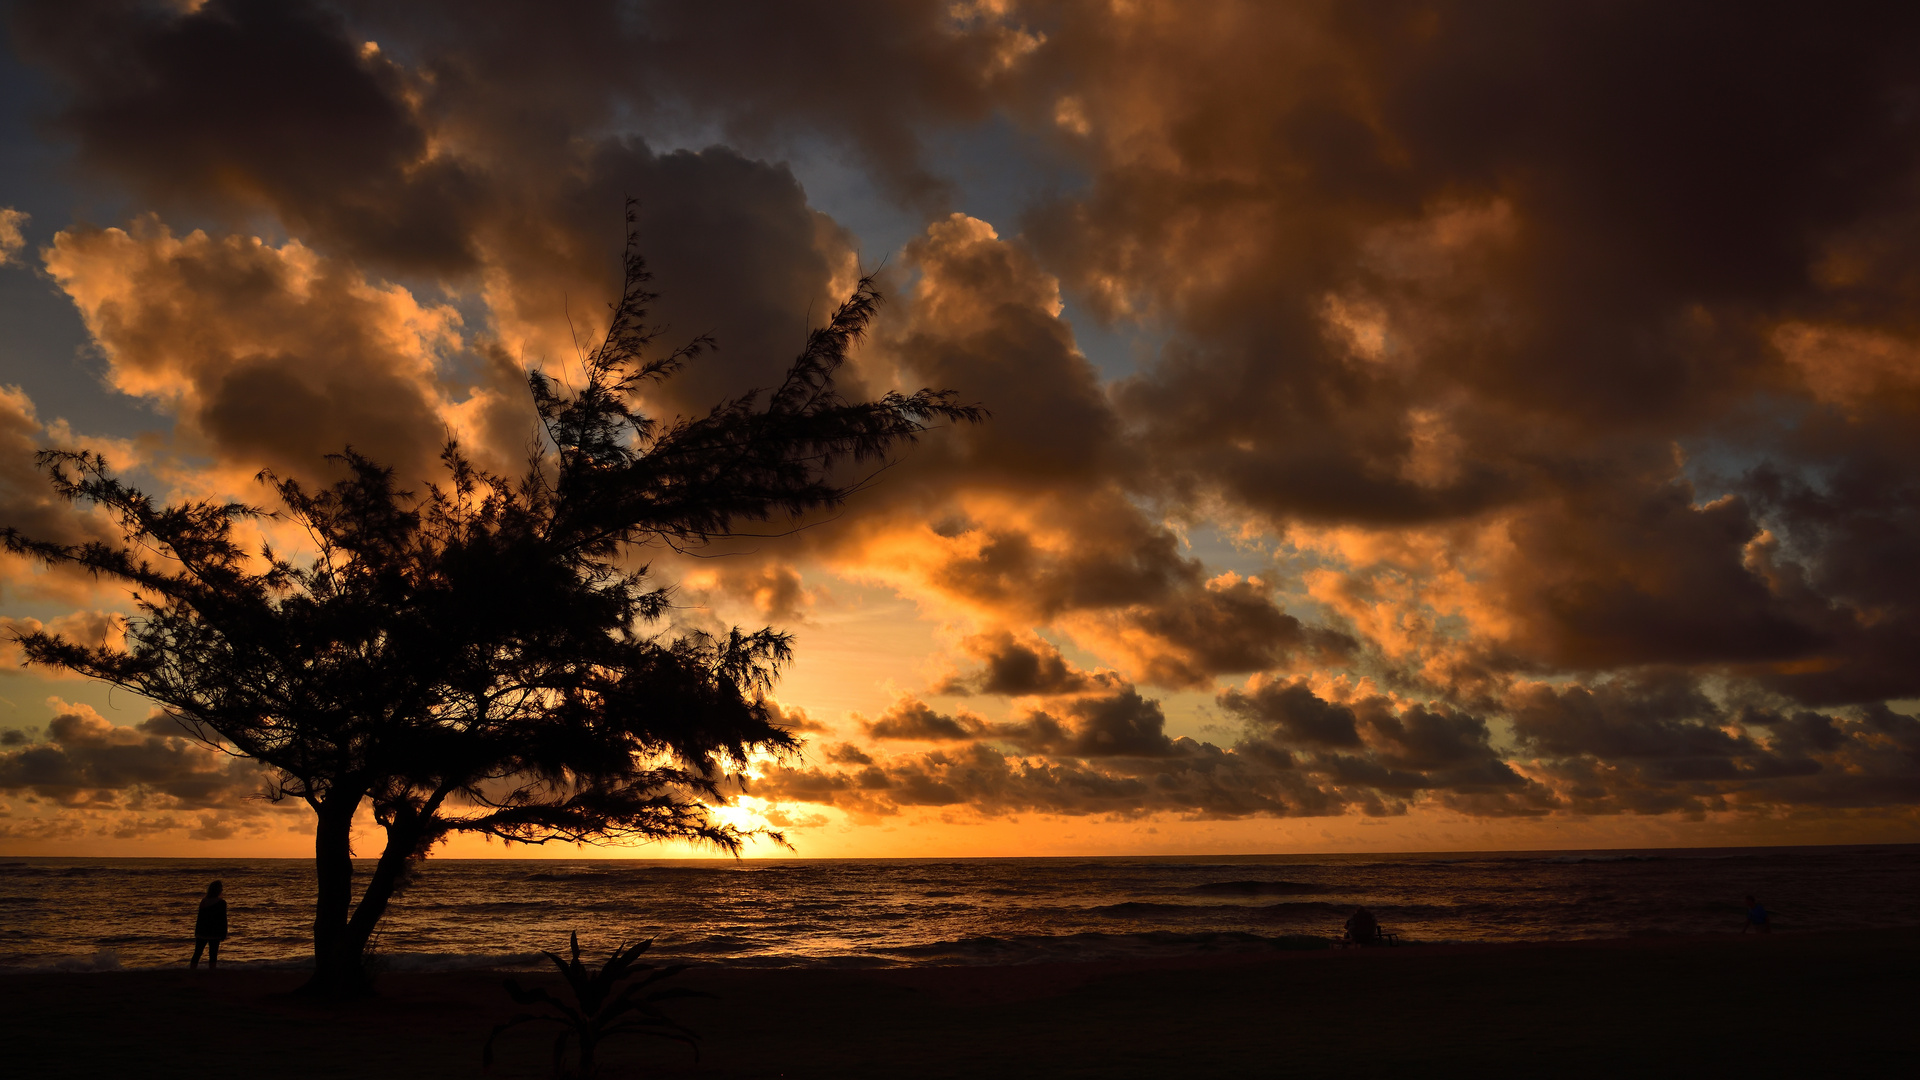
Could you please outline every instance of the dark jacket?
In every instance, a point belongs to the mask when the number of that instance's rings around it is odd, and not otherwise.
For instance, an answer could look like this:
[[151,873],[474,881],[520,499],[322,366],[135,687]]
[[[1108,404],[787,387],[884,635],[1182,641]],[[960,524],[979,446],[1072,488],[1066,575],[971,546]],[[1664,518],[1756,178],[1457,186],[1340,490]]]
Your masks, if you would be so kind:
[[222,898],[208,898],[201,901],[196,919],[194,935],[196,939],[222,941],[228,936],[227,913],[227,902]]

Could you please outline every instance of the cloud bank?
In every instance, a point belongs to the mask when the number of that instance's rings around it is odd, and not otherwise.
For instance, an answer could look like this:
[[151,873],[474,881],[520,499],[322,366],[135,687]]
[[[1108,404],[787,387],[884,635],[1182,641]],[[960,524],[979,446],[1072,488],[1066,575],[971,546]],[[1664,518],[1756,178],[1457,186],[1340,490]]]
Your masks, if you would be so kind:
[[[532,365],[562,374],[614,283],[621,200],[632,195],[673,334],[720,333],[720,353],[660,394],[658,409],[688,411],[769,379],[860,270],[860,237],[819,209],[789,160],[826,156],[922,225],[884,273],[892,299],[850,388],[946,386],[994,411],[990,425],[935,433],[836,520],[689,574],[690,589],[769,619],[803,620],[846,582],[892,590],[945,632],[947,671],[874,718],[835,718],[808,761],[770,765],[754,794],[877,820],[909,812],[1228,817],[1452,812],[1481,817],[1880,813],[1911,826],[1920,791],[1920,316],[1918,17],[1900,5],[1747,11],[1736,28],[1710,5],[1408,3],[1317,5],[1055,2],[683,5],[582,3],[559,15],[514,4],[89,1],[17,5],[17,47],[60,91],[52,125],[86,174],[137,209],[118,226],[67,225],[35,256],[0,217],[0,251],[37,262],[80,311],[115,391],[149,402],[172,426],[145,466],[192,489],[236,488],[261,465],[301,474],[347,443],[423,477],[448,433],[505,468],[522,457],[531,420],[517,386]],[[25,528],[74,529],[37,498],[25,455],[48,434],[17,392],[1,408],[0,506]],[[1058,172],[999,221],[969,211],[970,183],[1040,160]],[[1138,342],[1130,367],[1082,351],[1095,334]],[[941,155],[958,138],[985,146],[968,179]]]

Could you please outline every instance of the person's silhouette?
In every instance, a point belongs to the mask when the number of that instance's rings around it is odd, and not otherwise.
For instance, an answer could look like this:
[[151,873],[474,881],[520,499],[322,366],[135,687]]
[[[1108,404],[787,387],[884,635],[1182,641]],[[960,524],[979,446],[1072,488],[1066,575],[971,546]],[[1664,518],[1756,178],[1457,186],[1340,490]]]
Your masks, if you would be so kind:
[[228,935],[226,902],[223,897],[223,882],[216,880],[210,883],[197,911],[194,934],[195,942],[190,967],[197,970],[203,949],[207,952],[209,971],[217,968],[220,944]]
[[1356,908],[1345,924],[1348,940],[1361,945],[1371,945],[1377,943],[1379,932],[1377,920],[1364,906]]
[[1747,920],[1742,930],[1743,935],[1749,928],[1763,934],[1770,933],[1770,920],[1769,913],[1751,894],[1746,897]]

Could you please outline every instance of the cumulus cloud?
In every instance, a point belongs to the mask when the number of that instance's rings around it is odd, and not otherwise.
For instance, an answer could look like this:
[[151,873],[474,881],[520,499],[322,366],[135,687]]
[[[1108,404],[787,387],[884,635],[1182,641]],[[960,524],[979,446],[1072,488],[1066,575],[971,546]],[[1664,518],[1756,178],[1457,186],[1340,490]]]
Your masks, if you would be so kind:
[[[1161,705],[1125,683],[1057,699],[1002,723],[941,714],[915,699],[905,699],[867,731],[875,739],[909,738],[943,743],[937,749],[901,754],[837,748],[824,765],[773,765],[753,791],[762,798],[833,806],[862,817],[887,817],[920,807],[964,807],[986,816],[1032,812],[1134,816],[1167,813],[1204,818],[1323,816],[1352,812],[1392,816],[1424,803],[1492,815],[1538,815],[1563,804],[1547,786],[1513,769],[1492,746],[1485,720],[1453,710],[1368,696],[1350,703],[1329,702],[1298,683],[1262,686],[1259,695],[1224,694],[1221,704],[1244,722],[1231,747],[1167,735]],[[1343,718],[1345,729],[1323,721],[1302,735],[1291,714],[1305,711]]]
[[[884,815],[915,807],[1202,815],[1388,813],[1429,805],[1487,814],[1675,812],[1913,804],[1912,696],[1920,693],[1920,342],[1913,13],[1891,6],[1816,25],[1790,8],[1754,12],[1729,39],[1720,11],[1647,4],[1490,5],[1419,0],[1368,6],[1063,2],[571,6],[562,18],[524,5],[90,1],[17,5],[16,40],[64,89],[55,122],[91,175],[161,216],[59,232],[46,261],[105,355],[109,383],[170,415],[176,452],[297,472],[346,443],[420,473],[447,431],[511,467],[525,447],[524,368],[564,373],[614,281],[622,199],[633,194],[671,337],[718,331],[721,348],[652,402],[684,413],[775,377],[815,314],[851,287],[858,239],[814,208],[783,156],[824,151],[927,223],[885,275],[895,299],[849,373],[849,390],[946,386],[994,411],[990,425],[935,433],[834,523],[686,575],[688,590],[780,623],[808,617],[831,576],[897,589],[959,642],[938,693],[1012,699],[1002,720],[903,699],[815,763],[769,774],[781,797]],[[929,147],[984,131],[1007,160],[1060,166],[1011,221],[961,213]],[[0,403],[0,511],[30,533],[74,537],[90,526],[47,501],[27,456],[53,434],[17,391]],[[1146,690],[1198,691],[1240,727],[1225,747],[1179,738]],[[1089,322],[1155,343],[1122,378],[1103,373],[1079,349]],[[1233,573],[1186,540],[1210,529],[1243,545]],[[0,217],[0,257],[19,250],[18,216]]]
[[1670,673],[1607,679],[1590,686],[1529,686],[1516,695],[1513,730],[1524,754],[1540,754],[1529,771],[1557,789],[1581,812],[1698,813],[1733,808],[1843,807],[1910,804],[1920,796],[1920,721],[1877,704],[1846,714],[1748,707],[1730,710],[1716,703],[1686,676]]
[[811,718],[803,708],[780,702],[774,699],[767,699],[766,704],[769,709],[771,721],[791,732],[810,734],[828,731],[827,726]]
[[[95,610],[73,612],[45,622],[39,619],[0,616],[0,676],[20,674],[26,664],[25,655],[19,644],[20,637],[39,632],[51,633],[88,648],[120,648],[124,641],[125,621],[120,614]],[[43,676],[61,677],[60,672],[39,672]]]
[[459,158],[433,151],[428,132],[407,103],[408,74],[350,35],[339,17],[314,4],[219,0],[184,7],[119,0],[28,6],[18,12],[16,26],[33,56],[59,73],[72,94],[58,122],[77,142],[83,166],[137,186],[150,200],[239,218],[250,209],[266,208],[301,234],[320,234],[350,255],[374,256],[414,268],[458,271],[476,259],[462,214],[472,192]]
[[[109,539],[114,531],[102,515],[59,500],[34,462],[36,452],[54,441],[79,444],[113,455],[118,462],[138,463],[124,442],[98,439],[74,440],[64,424],[44,424],[26,393],[18,387],[0,385],[0,527],[10,526],[31,537],[67,543]],[[72,569],[38,566],[18,556],[0,554],[0,595],[15,603],[27,599],[75,603],[99,603],[97,582]]]
[[1094,684],[1095,678],[1071,665],[1056,646],[1037,635],[1017,635],[1005,629],[994,633],[971,636],[962,643],[964,650],[984,666],[974,674],[953,676],[936,687],[936,692],[955,695],[975,693],[1012,696],[1054,695],[1078,692]]
[[1094,367],[1077,348],[1062,312],[1058,285],[1021,242],[1004,239],[986,222],[956,214],[934,222],[905,254],[915,282],[903,314],[883,327],[873,369],[890,363],[910,382],[953,388],[964,398],[989,402],[994,420],[977,428],[945,432],[904,462],[833,540],[837,555],[869,574],[997,625],[1055,625],[1084,645],[1110,656],[1136,679],[1162,686],[1206,686],[1214,676],[1339,655],[1354,644],[1337,630],[1306,626],[1279,606],[1265,581],[1209,574],[1203,561],[1183,554],[1177,532],[1147,511],[1134,489],[1142,451],[1131,444]]
[[1279,735],[1282,743],[1330,748],[1358,748],[1361,744],[1357,719],[1351,707],[1322,700],[1302,681],[1282,683],[1261,679],[1248,690],[1230,689],[1221,695],[1220,704],[1230,712],[1257,724],[1268,726]]
[[0,266],[19,261],[16,257],[26,243],[22,230],[29,219],[28,214],[10,207],[0,207]]
[[353,444],[376,459],[394,463],[408,476],[424,476],[445,435],[435,374],[439,356],[460,347],[458,316],[449,308],[422,305],[400,286],[372,284],[350,266],[323,258],[294,240],[279,248],[238,236],[215,238],[199,230],[181,238],[150,217],[131,229],[68,230],[57,235],[47,257],[48,271],[73,299],[108,361],[108,378],[125,393],[156,399],[180,417],[185,434],[242,468],[269,465],[286,473],[311,470],[318,448]]
[[[1031,237],[1069,290],[1118,317],[1157,317],[1176,330],[1161,360],[1119,389],[1122,409],[1158,451],[1154,470],[1178,490],[1204,489],[1278,522],[1399,532],[1416,523],[1492,521],[1499,543],[1443,552],[1423,598],[1465,623],[1469,647],[1430,631],[1412,649],[1480,668],[1600,669],[1657,661],[1768,671],[1766,683],[1814,703],[1910,693],[1889,657],[1907,638],[1905,592],[1882,593],[1870,618],[1834,587],[1806,589],[1818,569],[1848,565],[1831,545],[1857,520],[1902,527],[1865,488],[1826,504],[1834,531],[1798,524],[1774,498],[1818,460],[1843,474],[1887,453],[1910,422],[1902,285],[1914,160],[1895,101],[1911,82],[1890,42],[1912,40],[1914,20],[1883,10],[1843,36],[1811,40],[1788,12],[1754,23],[1759,49],[1724,47],[1705,13],[1587,5],[1524,12],[1437,3],[1344,18],[1234,4],[1203,20],[1150,4],[1114,25],[1071,7],[1033,59],[1081,71],[1074,112],[1098,161],[1093,184],[1029,219]],[[1768,462],[1701,494],[1674,444]],[[1436,580],[1469,555],[1495,588]],[[1359,571],[1349,587],[1390,602],[1392,578]],[[1795,384],[1813,389],[1812,413],[1770,403]],[[1782,128],[1745,119],[1786,109],[1799,119]],[[1792,56],[1796,77],[1782,82],[1765,56]]]
[[160,812],[209,812],[216,816],[256,817],[268,812],[268,805],[257,797],[265,788],[265,775],[256,763],[221,752],[188,737],[176,723],[157,713],[136,727],[115,726],[90,707],[52,699],[49,704],[56,711],[41,740],[16,740],[0,753],[0,791],[28,796],[52,807],[95,811]]
[[944,741],[970,739],[985,731],[985,723],[978,718],[964,713],[954,716],[938,713],[920,701],[905,698],[876,720],[862,724],[869,738],[880,740]]
[[1920,791],[1920,720],[1878,706],[1843,715],[1748,708],[1727,713],[1684,676],[1668,673],[1582,686],[1527,685],[1512,701],[1512,745],[1498,746],[1485,716],[1373,694],[1331,699],[1303,682],[1265,679],[1221,695],[1219,704],[1242,725],[1230,747],[1165,736],[1159,706],[1131,690],[1066,699],[1058,709],[1036,709],[1011,722],[958,721],[908,699],[888,715],[909,732],[870,731],[876,737],[940,741],[939,749],[884,756],[842,744],[822,764],[773,766],[754,790],[761,797],[840,808],[859,817],[884,817],[926,807],[964,808],[985,816],[1029,813],[1130,816],[1163,813],[1209,818],[1403,814],[1424,806],[1484,816],[1749,813],[1776,814],[1908,804]]

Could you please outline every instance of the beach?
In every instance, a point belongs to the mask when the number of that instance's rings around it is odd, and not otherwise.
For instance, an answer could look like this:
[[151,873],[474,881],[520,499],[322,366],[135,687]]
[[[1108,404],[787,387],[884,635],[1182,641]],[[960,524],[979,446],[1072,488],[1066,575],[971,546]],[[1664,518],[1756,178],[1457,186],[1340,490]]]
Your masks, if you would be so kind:
[[[1912,1023],[1920,998],[1920,927],[1894,930],[1648,938],[1548,944],[1409,945],[1397,948],[1204,954],[1133,961],[880,970],[693,968],[676,981],[715,997],[675,1002],[673,1014],[702,1035],[699,1062],[685,1046],[638,1038],[606,1044],[602,1075],[733,1077],[1606,1076],[1907,1076],[1917,1061]],[[296,970],[0,974],[14,1076],[536,1077],[546,1074],[552,1029],[525,1027],[501,1037],[493,1071],[482,1074],[480,1052],[491,1027],[516,1012],[493,971],[387,973],[373,999],[328,1004],[294,996]],[[520,974],[521,980],[558,987],[558,979]]]

